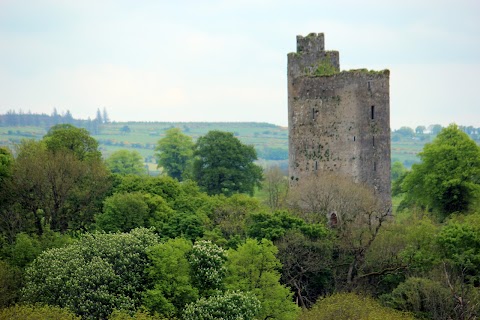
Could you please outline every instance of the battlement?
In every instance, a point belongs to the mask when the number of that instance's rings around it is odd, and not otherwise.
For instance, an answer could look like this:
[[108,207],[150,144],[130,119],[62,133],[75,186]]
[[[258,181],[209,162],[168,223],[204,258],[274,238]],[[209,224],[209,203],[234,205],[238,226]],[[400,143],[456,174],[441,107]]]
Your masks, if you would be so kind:
[[327,69],[330,74],[336,73],[340,71],[339,55],[339,51],[325,51],[324,37],[324,33],[311,33],[306,36],[297,35],[297,52],[288,54],[288,73],[290,77],[306,76],[310,76],[323,73],[322,70]]
[[304,37],[300,35],[297,35],[297,53],[302,53],[306,52],[310,53],[323,51],[325,50],[324,37],[324,33],[311,33]]

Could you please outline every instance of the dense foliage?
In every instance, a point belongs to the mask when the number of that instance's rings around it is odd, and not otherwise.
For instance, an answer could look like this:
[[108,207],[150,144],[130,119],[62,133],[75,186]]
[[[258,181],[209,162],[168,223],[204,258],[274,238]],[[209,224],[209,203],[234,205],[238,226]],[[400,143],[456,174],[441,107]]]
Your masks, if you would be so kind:
[[454,212],[466,212],[478,197],[480,190],[480,147],[455,125],[451,125],[441,131],[432,143],[426,144],[423,151],[419,155],[422,162],[418,164],[414,164],[411,171],[401,180],[401,190],[406,193],[406,201],[434,209],[442,219]]
[[[394,165],[395,190],[401,190],[394,203],[405,200],[392,217],[390,208],[385,208],[368,188],[339,175],[323,174],[321,179],[306,179],[296,186],[288,186],[279,169],[273,168],[265,172],[264,190],[251,197],[248,189],[234,189],[245,182],[240,179],[220,185],[221,192],[211,192],[198,182],[163,176],[112,173],[89,145],[85,132],[69,126],[59,126],[41,141],[23,141],[15,151],[0,149],[0,318],[44,319],[217,319],[412,319],[474,319],[480,316],[480,213],[477,208],[476,148],[454,126],[444,129],[424,152],[424,161],[409,171],[400,164]],[[213,133],[223,145],[215,150],[215,140],[204,139],[196,145],[208,146],[208,156],[227,163],[237,160],[223,156],[242,151],[251,155],[252,149],[239,145],[231,134]],[[444,199],[461,200],[441,193],[443,185],[471,188],[472,193],[457,192],[468,199],[468,206],[455,206],[455,212],[442,209]],[[410,178],[417,176],[422,183],[432,178],[436,187],[414,193],[405,189]],[[438,191],[431,201],[438,201],[440,207],[424,199]]]
[[345,293],[341,294],[336,294],[320,300],[309,310],[304,313],[300,318],[302,320],[348,320],[352,319],[359,320],[381,320],[385,319],[394,320],[414,320],[412,316],[381,306],[378,302],[368,297],[364,297],[351,293]]
[[246,193],[253,195],[255,187],[258,186],[262,178],[262,171],[260,167],[252,162],[257,159],[257,154],[253,146],[248,146],[241,143],[232,133],[217,131],[211,131],[206,135],[199,138],[195,146],[195,157],[193,169],[193,176],[199,185],[209,194],[220,194],[231,195],[235,193]]
[[156,147],[156,156],[158,163],[168,175],[181,181],[190,174],[192,162],[193,150],[193,143],[192,138],[182,133],[180,129],[176,128],[172,128],[165,132],[165,137],[159,140]]
[[76,242],[63,248],[51,249],[44,252],[26,269],[25,287],[22,292],[24,300],[31,303],[43,303],[68,308],[84,318],[93,319],[106,318],[114,309],[135,310],[141,305],[142,293],[147,285],[144,269],[149,265],[146,253],[147,248],[157,243],[157,237],[147,229],[136,229],[129,233],[115,234],[86,234]]
[[119,150],[112,153],[106,160],[106,164],[112,173],[117,173],[122,175],[133,174],[138,175],[145,174],[146,171],[143,165],[143,160],[140,154],[137,151]]

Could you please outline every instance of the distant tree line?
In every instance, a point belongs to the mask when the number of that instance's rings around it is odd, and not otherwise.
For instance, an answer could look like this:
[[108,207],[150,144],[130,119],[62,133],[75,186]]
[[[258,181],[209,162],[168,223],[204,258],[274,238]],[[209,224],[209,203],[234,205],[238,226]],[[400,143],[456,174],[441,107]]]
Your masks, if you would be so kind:
[[7,113],[0,115],[0,126],[5,127],[31,126],[42,127],[48,129],[58,124],[69,124],[86,129],[92,134],[99,134],[101,125],[111,122],[105,107],[101,112],[99,108],[97,111],[96,116],[93,120],[90,118],[86,119],[75,119],[69,109],[63,113],[59,113],[55,107],[50,115],[44,113],[40,114],[32,113],[30,111],[26,113],[21,110],[20,111],[10,110]]
[[[399,141],[402,139],[412,139],[425,140],[433,136],[433,137],[439,134],[443,128],[441,124],[434,124],[427,127],[423,125],[419,125],[414,129],[407,126],[403,126],[398,129],[392,131],[392,141]],[[459,129],[467,134],[471,138],[476,141],[480,141],[480,127],[468,126],[458,126]]]

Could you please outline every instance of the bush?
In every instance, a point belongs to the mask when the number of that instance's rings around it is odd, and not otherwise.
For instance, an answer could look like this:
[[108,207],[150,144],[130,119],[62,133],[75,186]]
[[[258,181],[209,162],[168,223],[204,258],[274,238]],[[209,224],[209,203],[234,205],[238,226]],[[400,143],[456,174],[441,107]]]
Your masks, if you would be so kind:
[[39,255],[35,261],[26,269],[26,278],[23,296],[26,301],[32,303],[38,302],[68,308],[85,318],[95,319],[105,318],[115,309],[134,310],[140,306],[142,293],[148,288],[146,278],[145,269],[148,264],[146,253],[146,248],[157,243],[157,237],[148,229],[135,229],[129,233],[117,234],[87,234],[77,242],[64,248],[48,250]]
[[235,320],[239,319],[246,320],[254,319],[255,315],[260,311],[260,303],[256,297],[251,293],[233,292],[228,292],[207,298],[201,298],[194,303],[187,305],[184,311],[184,320],[196,320],[200,319],[207,320],[221,319],[228,320]]
[[300,320],[382,320],[386,319],[393,320],[413,320],[414,318],[409,315],[381,305],[380,303],[373,299],[368,297],[358,295],[354,293],[338,293],[323,299],[317,301],[311,309],[304,312],[300,318]]
[[454,306],[451,291],[443,286],[438,282],[428,279],[411,277],[401,284],[389,294],[382,296],[382,298],[389,307],[404,311],[411,312],[416,316],[420,318],[439,319],[448,319],[455,315],[453,313]]
[[43,305],[17,305],[4,309],[0,309],[0,319],[19,320],[46,320],[44,319],[53,320],[80,320],[81,318],[77,316],[69,310],[53,306]]

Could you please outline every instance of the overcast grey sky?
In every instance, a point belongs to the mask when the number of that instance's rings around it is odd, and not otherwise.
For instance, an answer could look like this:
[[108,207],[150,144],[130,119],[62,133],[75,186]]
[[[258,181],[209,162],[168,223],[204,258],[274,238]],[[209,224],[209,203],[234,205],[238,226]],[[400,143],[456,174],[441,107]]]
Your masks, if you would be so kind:
[[296,49],[295,36],[324,31],[327,49],[340,51],[341,68],[391,69],[391,127],[455,123],[480,127],[480,0],[406,0],[398,1],[376,0],[295,1],[269,0],[168,1],[158,0],[0,0],[0,114],[12,109],[50,114],[55,106],[60,112],[70,110],[75,118],[95,117],[96,110],[106,108],[114,121],[253,121],[287,125],[287,104],[286,55]]

